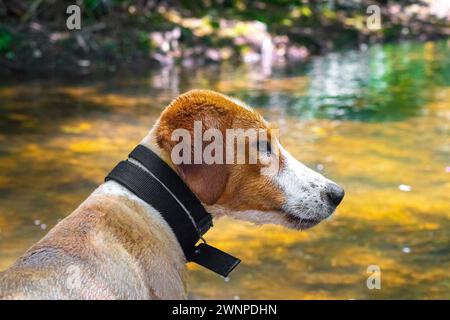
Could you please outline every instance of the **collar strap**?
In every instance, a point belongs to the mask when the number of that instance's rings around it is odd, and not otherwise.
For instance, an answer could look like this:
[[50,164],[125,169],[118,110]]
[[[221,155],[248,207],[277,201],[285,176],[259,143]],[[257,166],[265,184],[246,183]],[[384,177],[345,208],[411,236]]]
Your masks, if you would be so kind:
[[212,216],[205,209],[199,200],[169,165],[162,160],[162,159],[149,149],[139,144],[129,155],[129,157],[139,162],[158,180],[159,184],[164,186],[173,193],[175,200],[178,200],[184,210],[191,219],[200,236],[204,235],[213,225],[212,222]]
[[149,149],[139,144],[128,156],[143,165],[148,171],[127,160],[121,162],[106,176],[105,181],[113,180],[125,187],[141,199],[157,210],[169,225],[173,231],[183,251],[187,261],[195,262],[225,277],[239,264],[240,260],[205,243],[195,246],[202,237],[212,226],[212,217],[205,209],[199,200],[175,172],[158,156]]

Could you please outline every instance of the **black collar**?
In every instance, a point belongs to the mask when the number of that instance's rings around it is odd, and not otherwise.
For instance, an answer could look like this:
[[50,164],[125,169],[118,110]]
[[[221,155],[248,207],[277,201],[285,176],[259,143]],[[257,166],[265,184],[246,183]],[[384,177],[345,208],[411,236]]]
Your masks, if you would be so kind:
[[[183,251],[187,261],[191,261],[199,264],[225,277],[239,264],[240,260],[207,244],[202,237],[212,226],[212,217],[205,209],[199,200],[175,172],[158,156],[149,149],[139,144],[128,156],[137,161],[145,167],[149,172],[128,160],[122,161],[109,173],[105,180],[114,180],[128,189],[159,212],[172,229]],[[200,238],[204,242],[196,245]]]

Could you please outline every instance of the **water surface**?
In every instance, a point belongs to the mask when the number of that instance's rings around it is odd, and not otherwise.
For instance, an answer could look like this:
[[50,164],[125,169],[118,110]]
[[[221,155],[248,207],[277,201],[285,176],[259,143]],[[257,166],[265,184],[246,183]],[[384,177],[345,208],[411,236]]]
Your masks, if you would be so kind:
[[[449,135],[450,111],[450,43],[444,42],[419,44],[413,43],[370,47],[366,52],[348,51],[315,58],[308,64],[285,67],[273,66],[271,73],[256,66],[209,66],[187,70],[180,68],[152,72],[144,76],[117,76],[64,80],[47,79],[22,81],[3,78],[0,87],[0,269],[4,269],[60,220],[69,214],[102,181],[105,174],[137,144],[172,98],[191,88],[209,88],[239,97],[256,108],[281,129],[281,141],[298,159],[343,185],[346,190],[346,198],[331,219],[306,232],[291,231],[275,226],[259,227],[226,218],[218,221],[207,237],[210,242],[242,259],[242,263],[227,281],[204,269],[190,265],[189,291],[192,298],[250,299],[255,298],[278,299],[336,298],[344,299],[387,298],[450,298],[450,155]],[[366,283],[368,265],[379,265],[382,273],[382,290],[368,290]]]

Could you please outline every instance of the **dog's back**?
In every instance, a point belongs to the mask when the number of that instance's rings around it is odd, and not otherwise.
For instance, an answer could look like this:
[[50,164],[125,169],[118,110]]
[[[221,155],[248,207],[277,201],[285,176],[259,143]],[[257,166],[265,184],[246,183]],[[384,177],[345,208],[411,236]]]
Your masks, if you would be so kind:
[[[185,291],[184,284],[185,264],[177,264],[180,249],[174,243],[175,239],[162,231],[161,221],[152,218],[148,211],[154,210],[144,203],[123,195],[105,194],[98,191],[92,195],[75,211],[51,230],[44,238],[32,247],[8,269],[0,274],[0,298],[7,299],[141,299],[184,298]],[[173,246],[172,250],[161,249]],[[163,278],[166,283],[159,283]]]

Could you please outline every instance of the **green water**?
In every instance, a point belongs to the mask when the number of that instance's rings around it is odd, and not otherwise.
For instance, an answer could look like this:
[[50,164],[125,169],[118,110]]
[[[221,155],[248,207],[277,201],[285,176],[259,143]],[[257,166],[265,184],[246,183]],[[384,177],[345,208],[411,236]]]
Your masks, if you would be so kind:
[[[346,51],[315,58],[310,63],[291,66],[273,66],[271,74],[257,66],[206,66],[189,70],[181,68],[157,71],[138,76],[116,75],[69,79],[41,79],[33,80],[3,79],[0,88],[0,269],[4,269],[62,218],[69,214],[102,180],[105,174],[139,142],[172,98],[191,88],[208,88],[239,97],[256,108],[281,129],[280,138],[285,147],[301,161],[314,168],[322,168],[323,173],[346,187],[346,198],[333,218],[306,232],[296,232],[273,226],[259,227],[225,218],[216,222],[208,237],[209,241],[241,258],[243,262],[227,281],[206,270],[190,265],[189,291],[191,298],[287,298],[292,299],[325,298],[352,299],[375,298],[450,298],[450,195],[450,58],[449,41],[423,43],[408,43],[371,47],[366,52]],[[366,285],[368,265],[377,265],[381,268],[382,286],[381,290],[369,290]],[[402,191],[400,185],[410,186],[410,191]]]

